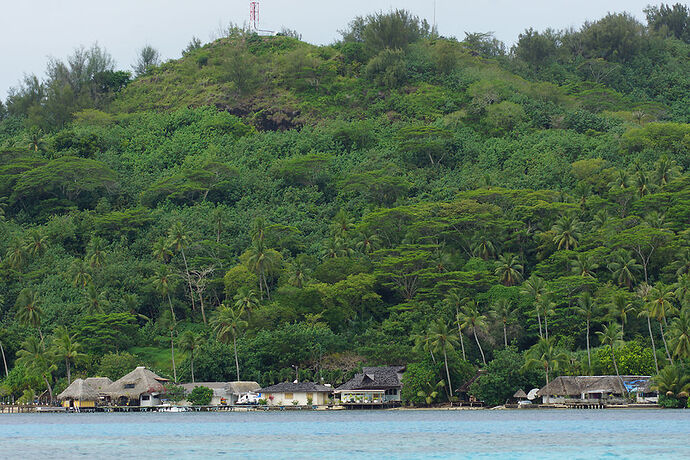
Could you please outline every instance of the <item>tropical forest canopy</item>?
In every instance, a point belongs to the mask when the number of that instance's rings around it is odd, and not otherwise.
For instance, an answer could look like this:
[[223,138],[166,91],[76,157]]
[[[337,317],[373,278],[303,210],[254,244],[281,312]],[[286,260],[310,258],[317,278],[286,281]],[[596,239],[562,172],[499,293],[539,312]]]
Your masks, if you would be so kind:
[[686,5],[663,5],[646,8],[646,24],[625,13],[614,13],[573,30],[525,30],[510,49],[487,32],[444,38],[425,22],[401,10],[355,18],[332,46],[312,46],[291,31],[266,38],[229,25],[223,37],[205,45],[193,38],[180,59],[160,63],[156,49],[144,46],[132,71],[118,69],[107,51],[97,45],[77,49],[67,60],[50,60],[44,79],[28,74],[0,105],[0,341],[4,355],[2,389],[5,399],[29,399],[65,386],[76,375],[100,375],[117,378],[141,363],[176,381],[255,380],[265,385],[293,378],[297,366],[300,378],[340,383],[363,365],[407,364],[405,399],[420,404],[446,400],[481,367],[489,371],[469,392],[492,404],[504,403],[519,387],[528,390],[560,374],[654,374],[668,406],[681,404],[690,351],[690,15]]

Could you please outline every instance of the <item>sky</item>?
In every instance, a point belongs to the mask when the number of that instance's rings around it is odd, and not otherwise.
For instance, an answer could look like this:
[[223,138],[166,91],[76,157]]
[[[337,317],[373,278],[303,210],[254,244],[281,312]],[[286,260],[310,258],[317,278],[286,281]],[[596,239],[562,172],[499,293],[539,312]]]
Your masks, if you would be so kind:
[[[159,50],[164,60],[178,58],[193,35],[205,42],[210,41],[214,32],[231,22],[241,24],[249,21],[249,0],[123,0],[108,1],[88,0],[0,0],[0,99],[4,99],[8,89],[17,84],[25,73],[34,73],[43,79],[47,60],[51,58],[64,59],[79,45],[89,46],[96,41],[113,56],[119,69],[130,70],[139,49],[148,43]],[[596,20],[611,12],[628,11],[643,20],[643,10],[652,0],[435,0],[349,0],[341,1],[291,0],[260,0],[260,29],[279,30],[282,26],[299,31],[305,41],[316,44],[328,44],[339,38],[338,30],[345,28],[352,17],[403,7],[432,23],[436,4],[436,21],[441,35],[462,38],[465,32],[494,32],[496,37],[510,45],[520,33],[531,26],[536,29],[578,27],[586,20]]]

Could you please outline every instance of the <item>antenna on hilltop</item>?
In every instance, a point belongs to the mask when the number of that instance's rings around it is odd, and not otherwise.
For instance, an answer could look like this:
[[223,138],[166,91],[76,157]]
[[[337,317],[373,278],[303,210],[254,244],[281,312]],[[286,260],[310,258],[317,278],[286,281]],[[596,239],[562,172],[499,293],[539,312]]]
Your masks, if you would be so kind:
[[249,24],[250,28],[254,33],[258,32],[259,16],[259,1],[250,1],[250,15]]

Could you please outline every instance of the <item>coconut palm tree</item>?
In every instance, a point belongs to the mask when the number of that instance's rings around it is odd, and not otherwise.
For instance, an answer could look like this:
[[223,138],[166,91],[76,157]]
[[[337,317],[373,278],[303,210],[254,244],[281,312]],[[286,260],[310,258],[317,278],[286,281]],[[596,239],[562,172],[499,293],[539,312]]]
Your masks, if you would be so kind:
[[19,239],[14,239],[10,244],[6,252],[6,258],[8,263],[11,268],[15,270],[19,270],[26,264],[27,260],[25,246]]
[[92,237],[89,243],[88,248],[88,263],[91,268],[100,268],[104,264],[105,260],[105,242],[102,238],[96,237]]
[[680,253],[676,259],[670,266],[675,270],[676,275],[680,277],[681,276],[690,274],[690,248],[684,248]]
[[690,273],[686,273],[679,276],[675,286],[674,296],[681,305],[686,305],[690,304]]
[[621,286],[624,286],[631,290],[636,280],[636,274],[642,269],[642,265],[638,263],[634,256],[629,251],[621,250],[614,253],[612,260],[608,263],[607,267],[612,273],[612,279]]
[[151,282],[154,288],[164,299],[167,298],[169,304],[172,320],[175,320],[175,315],[170,294],[174,289],[176,275],[170,272],[167,266],[163,265],[158,267],[155,275],[151,278]]
[[367,255],[372,253],[376,250],[381,246],[381,241],[379,237],[374,233],[362,231],[358,235],[356,239],[355,246],[357,250],[363,254]]
[[349,217],[345,210],[341,209],[335,214],[333,222],[331,227],[333,235],[341,238],[345,238],[348,233],[352,228],[353,224],[353,220]]
[[453,394],[453,389],[448,364],[448,353],[452,352],[457,344],[457,339],[451,332],[448,326],[445,322],[438,320],[433,323],[429,331],[431,345],[437,352],[442,351],[444,358],[444,362],[447,378],[449,391],[448,395],[449,401]]
[[508,345],[507,336],[507,325],[515,319],[517,310],[513,306],[511,301],[506,298],[500,298],[492,305],[492,309],[490,311],[490,315],[502,325],[504,341],[504,346],[506,349]]
[[413,349],[418,352],[429,352],[432,359],[433,363],[436,363],[435,354],[434,356],[433,348],[431,345],[431,336],[428,330],[417,334],[413,334],[411,338],[414,342],[414,346]]
[[251,311],[261,304],[260,303],[259,299],[256,295],[255,291],[247,287],[242,286],[232,300],[236,301],[235,302],[235,308],[240,309],[247,313],[247,318],[250,319]]
[[241,309],[234,308],[224,304],[222,304],[217,310],[211,324],[217,335],[218,340],[227,344],[232,339],[234,352],[237,376],[237,380],[240,381],[240,376],[239,363],[237,349],[237,337],[242,330],[247,327],[248,323],[242,319],[243,313]]
[[590,345],[590,330],[592,317],[596,315],[596,303],[589,292],[583,292],[578,299],[577,304],[574,308],[577,313],[585,319],[586,323],[586,339],[588,363],[588,369],[592,369]]
[[154,244],[152,249],[152,253],[154,257],[158,262],[163,263],[167,263],[172,256],[172,252],[170,251],[169,242],[164,238],[159,238]]
[[685,305],[681,310],[678,317],[673,320],[669,329],[670,343],[673,356],[676,356],[677,358],[686,360],[690,359],[690,306]]
[[564,249],[567,250],[577,247],[579,240],[581,237],[581,231],[582,223],[573,215],[562,215],[554,225],[551,230],[555,235],[553,241],[557,246],[558,250]]
[[39,231],[34,229],[30,231],[28,239],[25,244],[25,251],[30,255],[34,257],[39,257],[44,254],[46,250],[49,245],[48,237],[46,235],[42,235]]
[[72,282],[75,287],[79,287],[84,288],[91,282],[92,278],[91,273],[90,275],[88,264],[84,260],[80,259],[75,259],[72,263],[70,269],[70,273],[72,278]]
[[476,235],[473,243],[471,248],[472,256],[479,257],[485,260],[488,260],[495,257],[496,252],[495,245],[487,235],[486,232],[481,232]]
[[52,379],[52,374],[57,368],[53,362],[53,356],[51,352],[46,351],[43,345],[43,341],[33,337],[28,337],[22,344],[22,348],[17,353],[17,363],[26,367],[30,372],[34,372],[41,377],[46,385],[51,401],[53,400]]
[[653,390],[658,391],[660,395],[664,395],[672,397],[677,397],[682,394],[690,393],[690,375],[681,373],[677,366],[667,366],[652,379],[653,383],[651,387]]
[[665,336],[664,325],[667,325],[667,316],[673,312],[674,308],[671,302],[673,295],[672,287],[660,282],[655,285],[650,291],[648,295],[648,301],[650,304],[650,312],[658,320],[663,343],[669,363],[673,364],[673,360],[669,350]]
[[486,330],[487,324],[487,320],[486,316],[480,313],[477,303],[471,299],[466,299],[458,317],[458,321],[460,321],[462,329],[472,330],[472,332],[480,352],[483,364],[486,365],[486,361],[484,353],[478,338],[477,331],[481,331]]
[[267,281],[268,276],[276,269],[280,259],[280,254],[275,250],[267,248],[262,239],[256,238],[247,251],[247,263],[250,269],[257,275],[259,280],[260,297],[263,301],[264,289],[268,299],[270,299],[270,293]]
[[544,328],[545,338],[548,339],[549,337],[548,322],[548,317],[555,313],[555,305],[551,298],[548,293],[541,296],[536,302],[535,307],[538,311],[544,321]]
[[535,309],[537,316],[539,328],[539,334],[540,338],[543,338],[541,317],[540,310],[536,305],[540,298],[546,294],[546,286],[543,279],[533,274],[530,278],[523,283],[521,291],[522,294],[532,297],[534,299]]
[[182,350],[190,353],[190,367],[192,383],[195,383],[194,367],[195,351],[204,345],[206,341],[202,335],[195,334],[192,330],[187,330],[181,334],[178,339],[178,347]]
[[65,360],[66,369],[68,381],[68,385],[71,384],[71,364],[87,355],[81,352],[81,344],[76,341],[74,335],[70,335],[66,327],[64,326],[59,326],[55,331],[53,335],[52,350],[53,354],[58,358]]
[[584,278],[596,278],[594,271],[600,266],[594,261],[593,257],[584,254],[577,254],[575,260],[571,261],[571,271],[575,274],[580,276]]
[[455,311],[455,323],[458,328],[458,334],[460,342],[463,360],[466,360],[466,355],[462,330],[461,324],[463,323],[459,319],[460,308],[464,303],[464,298],[461,294],[460,290],[456,288],[452,288],[447,294],[444,301],[448,307]]
[[609,188],[619,188],[623,189],[629,187],[631,183],[631,179],[630,175],[628,171],[624,169],[618,169],[614,175],[614,180],[608,184]]
[[496,264],[495,274],[499,277],[500,282],[507,286],[513,286],[520,283],[522,280],[523,265],[519,263],[518,258],[512,254],[508,253],[500,256]]
[[[2,356],[5,374],[5,378],[9,376],[9,372],[8,367],[7,360],[4,348],[2,341],[2,338],[0,338],[0,353]],[[0,337],[4,337],[6,330],[4,329],[0,329]]]
[[288,283],[293,286],[298,288],[302,288],[307,284],[309,277],[310,271],[304,258],[301,254],[300,256],[296,257],[289,267],[289,274]]
[[678,175],[680,174],[680,168],[677,166],[675,161],[669,158],[665,154],[655,162],[655,178],[657,185],[662,186],[662,187],[666,185]]
[[609,311],[608,315],[609,319],[620,320],[622,334],[624,334],[624,327],[629,313],[634,313],[635,309],[633,304],[626,295],[617,292],[613,297],[608,305]]
[[173,371],[174,383],[177,383],[176,365],[175,356],[175,347],[174,349],[175,339],[174,337],[175,333],[177,324],[175,318],[169,311],[165,311],[161,316],[160,320],[163,326],[163,327],[167,328],[170,334],[171,356],[171,360]]
[[524,368],[540,367],[545,371],[546,385],[548,386],[550,379],[550,375],[552,371],[556,371],[562,366],[567,364],[569,360],[568,355],[554,345],[553,339],[540,339],[537,343],[528,350],[525,355],[526,359]]
[[189,233],[187,232],[182,223],[178,221],[168,230],[168,239],[169,247],[175,252],[181,253],[183,259],[188,286],[193,310],[196,310],[194,291],[192,290],[191,278],[185,252],[185,248],[189,246],[191,238]]
[[653,185],[648,175],[645,171],[639,170],[634,179],[634,184],[637,195],[641,198],[651,193],[652,193]]
[[615,355],[615,350],[617,346],[623,343],[622,336],[622,332],[620,326],[616,323],[609,323],[608,325],[604,325],[602,331],[597,331],[597,335],[599,336],[600,343],[605,346],[609,346],[610,348],[612,360],[616,374],[620,381],[623,388],[626,388],[620,376]]
[[104,310],[104,307],[108,305],[105,291],[98,291],[94,284],[89,284],[85,291],[85,296],[84,300],[85,312],[91,315],[103,314]]
[[24,288],[19,294],[16,300],[15,305],[17,312],[16,316],[18,321],[23,325],[32,327],[38,330],[42,344],[43,342],[43,335],[41,331],[41,325],[43,312],[40,306],[40,300],[37,292],[30,288]]

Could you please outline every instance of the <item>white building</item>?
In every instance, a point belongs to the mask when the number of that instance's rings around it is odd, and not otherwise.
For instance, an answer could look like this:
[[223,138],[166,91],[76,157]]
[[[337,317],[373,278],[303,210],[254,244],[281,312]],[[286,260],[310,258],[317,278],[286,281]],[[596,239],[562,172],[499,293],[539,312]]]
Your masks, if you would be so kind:
[[275,406],[289,406],[294,405],[298,406],[321,405],[325,405],[329,403],[329,398],[333,391],[333,387],[310,382],[297,382],[299,383],[284,382],[261,389],[261,398],[266,400],[268,405]]

